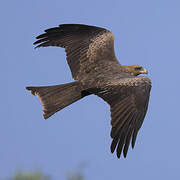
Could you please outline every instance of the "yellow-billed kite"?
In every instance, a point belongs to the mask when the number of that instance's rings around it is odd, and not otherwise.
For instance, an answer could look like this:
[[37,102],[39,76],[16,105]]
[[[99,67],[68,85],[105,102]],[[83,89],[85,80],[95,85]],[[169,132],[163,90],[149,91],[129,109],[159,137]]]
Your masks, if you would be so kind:
[[37,41],[33,44],[38,44],[38,47],[56,46],[65,48],[67,61],[71,70],[73,78],[77,81],[66,84],[51,86],[31,87],[27,87],[27,90],[31,90],[32,94],[39,97],[43,105],[44,117],[46,119],[53,115],[53,114],[80,99],[91,94],[94,94],[100,97],[110,105],[111,117],[112,118],[111,123],[112,127],[111,134],[112,139],[111,150],[112,154],[116,150],[118,159],[120,156],[123,149],[124,158],[126,157],[129,145],[131,140],[132,148],[133,148],[135,144],[137,134],[142,124],[147,111],[151,87],[151,81],[148,77],[142,76],[137,76],[140,74],[147,74],[147,70],[139,65],[133,65],[129,66],[120,64],[115,55],[114,50],[114,35],[109,31],[103,28],[79,24],[64,24],[57,27],[45,30],[45,33],[37,37]]

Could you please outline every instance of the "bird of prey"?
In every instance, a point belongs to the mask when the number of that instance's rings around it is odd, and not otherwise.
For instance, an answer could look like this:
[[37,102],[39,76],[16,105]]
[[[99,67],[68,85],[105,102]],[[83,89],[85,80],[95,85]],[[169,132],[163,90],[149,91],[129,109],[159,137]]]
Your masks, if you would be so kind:
[[45,32],[37,37],[38,40],[33,44],[39,47],[55,46],[65,48],[67,61],[73,77],[75,81],[70,83],[52,86],[48,86],[26,87],[26,89],[31,91],[32,94],[39,97],[42,103],[45,120],[58,111],[75,102],[89,95],[94,94],[100,97],[110,105],[111,117],[111,126],[112,124],[111,135],[112,140],[111,149],[112,154],[116,150],[117,157],[120,158],[122,150],[124,157],[126,157],[130,141],[133,149],[136,141],[137,134],[144,120],[148,106],[151,87],[151,80],[146,76],[137,76],[140,74],[147,74],[147,70],[139,65],[121,65],[115,56],[114,47],[114,35],[108,30],[104,28],[94,26],[79,24],[63,24],[56,27],[45,30]]

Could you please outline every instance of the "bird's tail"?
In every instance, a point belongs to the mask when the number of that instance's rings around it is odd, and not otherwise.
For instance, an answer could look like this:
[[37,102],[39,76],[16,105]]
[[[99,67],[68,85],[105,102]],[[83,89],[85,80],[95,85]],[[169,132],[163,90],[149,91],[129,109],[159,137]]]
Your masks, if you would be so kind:
[[43,108],[43,115],[46,120],[48,118],[58,111],[62,109],[76,101],[80,99],[85,96],[82,96],[81,90],[79,82],[73,82],[71,83],[65,84],[52,86],[48,86],[30,87],[26,87],[26,89],[31,91],[32,94],[40,98]]

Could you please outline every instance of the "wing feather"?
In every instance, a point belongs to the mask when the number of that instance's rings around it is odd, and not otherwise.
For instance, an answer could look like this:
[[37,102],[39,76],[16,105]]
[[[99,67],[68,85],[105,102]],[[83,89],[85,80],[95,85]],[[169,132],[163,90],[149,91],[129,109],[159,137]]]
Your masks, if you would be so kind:
[[128,156],[127,155],[128,150],[131,138],[132,134],[132,128],[130,128],[127,134],[124,147],[123,152],[124,157]]
[[118,158],[120,158],[121,153],[124,145],[125,139],[126,138],[125,133],[122,133],[120,137],[119,135],[119,140],[116,153]]
[[[70,67],[74,79],[79,80],[85,75],[86,75],[95,68],[98,67],[100,72],[101,70],[101,63],[108,60],[114,62],[115,64],[119,64],[115,56],[114,49],[114,37],[112,33],[106,29],[94,26],[90,26],[81,24],[63,24],[58,27],[51,28],[44,31],[46,32],[36,37],[38,40],[33,44],[37,45],[36,48],[41,47],[53,46],[57,46],[65,48],[68,63]],[[97,62],[102,61],[99,63]],[[94,71],[93,74],[94,76]]]
[[[129,149],[130,140],[132,143],[132,147],[134,147],[137,135],[140,128],[143,122],[147,109],[148,105],[151,86],[151,80],[147,77],[131,77],[133,78],[120,79],[119,82],[111,82],[110,88],[106,87],[106,91],[104,90],[96,95],[98,95],[110,104],[111,110],[111,123],[112,127],[111,134],[112,139],[111,150],[112,154],[116,150],[117,157],[120,158],[122,150],[125,158]],[[103,92],[106,92],[106,96],[103,96]]]

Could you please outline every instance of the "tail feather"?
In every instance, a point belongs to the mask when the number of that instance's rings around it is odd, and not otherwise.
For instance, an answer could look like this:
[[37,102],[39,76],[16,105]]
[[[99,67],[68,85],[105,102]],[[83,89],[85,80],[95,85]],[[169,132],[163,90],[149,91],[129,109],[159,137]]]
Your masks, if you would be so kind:
[[58,111],[62,109],[83,97],[81,93],[81,89],[79,83],[80,82],[73,82],[71,83],[65,84],[52,86],[48,86],[30,87],[26,87],[26,89],[31,91],[32,94],[40,98],[43,108],[43,115],[46,120],[48,118]]

